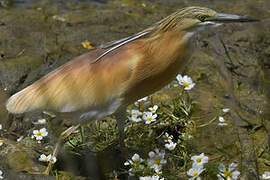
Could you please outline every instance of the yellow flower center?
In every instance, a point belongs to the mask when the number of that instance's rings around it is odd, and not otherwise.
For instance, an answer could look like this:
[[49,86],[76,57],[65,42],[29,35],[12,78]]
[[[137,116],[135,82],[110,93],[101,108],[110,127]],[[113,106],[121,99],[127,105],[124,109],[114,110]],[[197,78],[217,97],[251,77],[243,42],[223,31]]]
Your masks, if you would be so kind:
[[42,136],[42,134],[39,130],[36,134],[36,136]]
[[137,161],[136,161],[132,164],[136,167],[140,166],[139,165],[139,162]]
[[199,175],[197,172],[196,172],[191,176],[196,177]]
[[148,117],[147,120],[148,121],[152,121],[153,118],[152,117]]
[[49,158],[47,157],[43,160],[45,161],[49,161]]
[[184,87],[189,87],[191,85],[187,82],[185,82],[183,83]]
[[196,161],[197,163],[201,163],[202,162],[202,158],[197,158]]
[[232,172],[228,171],[225,171],[224,173],[224,177],[227,178],[231,178],[232,176]]
[[172,137],[168,136],[166,138],[168,141],[172,139],[170,138]]
[[154,162],[155,165],[160,165],[160,159],[155,159]]

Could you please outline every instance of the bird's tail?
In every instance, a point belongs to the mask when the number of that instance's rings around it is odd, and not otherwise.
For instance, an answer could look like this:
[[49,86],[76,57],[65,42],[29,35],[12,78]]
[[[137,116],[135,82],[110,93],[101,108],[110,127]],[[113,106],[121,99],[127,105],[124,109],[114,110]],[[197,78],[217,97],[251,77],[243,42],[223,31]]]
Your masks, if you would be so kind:
[[38,95],[37,91],[36,93],[36,88],[34,88],[31,86],[28,87],[22,90],[11,96],[8,100],[6,104],[6,109],[10,112],[16,114],[18,114],[30,111],[37,109],[42,106],[43,103],[44,105],[44,99],[42,102],[42,96]]

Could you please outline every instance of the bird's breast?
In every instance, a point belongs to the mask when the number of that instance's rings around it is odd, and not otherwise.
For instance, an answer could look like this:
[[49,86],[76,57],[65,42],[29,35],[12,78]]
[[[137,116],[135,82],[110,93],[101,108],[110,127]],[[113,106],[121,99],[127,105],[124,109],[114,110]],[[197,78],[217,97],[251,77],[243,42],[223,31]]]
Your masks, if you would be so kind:
[[152,52],[145,52],[146,55],[139,60],[135,66],[130,85],[129,84],[130,89],[126,92],[125,97],[126,103],[129,104],[138,99],[146,96],[151,94],[169,84],[181,70],[185,65],[190,57],[190,53],[189,44],[181,41],[182,37],[176,38],[170,37],[167,39],[162,39],[158,42],[150,45],[152,46],[150,50]]

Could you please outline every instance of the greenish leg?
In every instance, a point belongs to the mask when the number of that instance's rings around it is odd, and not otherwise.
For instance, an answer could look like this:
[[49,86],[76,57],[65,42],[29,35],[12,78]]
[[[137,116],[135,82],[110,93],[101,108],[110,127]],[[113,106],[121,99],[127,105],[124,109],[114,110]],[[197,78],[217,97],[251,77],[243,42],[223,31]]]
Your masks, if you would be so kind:
[[[53,153],[53,156],[56,157],[58,153],[61,143],[71,134],[81,125],[75,125],[77,126],[72,126],[67,129],[63,132],[61,134],[59,138]],[[49,175],[50,170],[52,169],[53,165],[52,163],[49,163],[44,173],[44,174]]]

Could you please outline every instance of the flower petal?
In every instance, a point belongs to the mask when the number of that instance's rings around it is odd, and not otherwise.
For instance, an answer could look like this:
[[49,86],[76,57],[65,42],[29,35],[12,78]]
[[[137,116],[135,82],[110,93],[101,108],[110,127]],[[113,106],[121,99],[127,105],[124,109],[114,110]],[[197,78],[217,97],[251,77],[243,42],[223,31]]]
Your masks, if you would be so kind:
[[132,157],[132,160],[135,161],[140,161],[140,156],[139,155],[135,153]]
[[148,154],[151,159],[153,159],[155,157],[155,153],[152,151],[150,152],[148,153],[150,154]]
[[232,177],[233,179],[237,179],[240,174],[240,172],[236,170],[237,171],[233,171],[232,173]]
[[225,166],[222,162],[219,166],[219,170],[222,172],[225,172],[226,170]]
[[237,166],[237,164],[235,163],[231,163],[229,166],[229,171],[233,171]]

